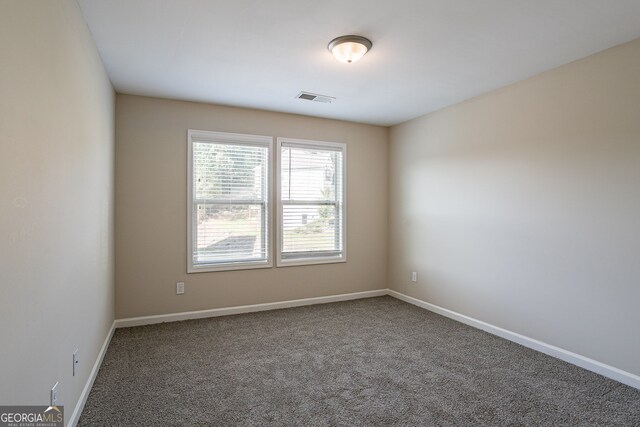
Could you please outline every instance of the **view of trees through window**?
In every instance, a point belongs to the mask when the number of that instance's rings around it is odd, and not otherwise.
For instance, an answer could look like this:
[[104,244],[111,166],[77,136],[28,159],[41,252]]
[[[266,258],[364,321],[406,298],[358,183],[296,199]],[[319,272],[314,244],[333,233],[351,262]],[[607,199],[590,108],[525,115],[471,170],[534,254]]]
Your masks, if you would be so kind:
[[[277,231],[278,265],[344,261],[345,232],[344,227],[344,191],[345,145],[337,143],[278,139],[277,164],[271,163],[273,137],[246,135],[189,130],[190,185],[189,218],[190,226],[189,271],[210,271],[243,268],[267,267],[271,265],[271,243],[270,230]],[[271,198],[269,182],[272,176],[278,176],[278,189],[277,210],[272,212],[270,206]],[[272,224],[270,216],[274,212],[279,224]],[[276,174],[272,175],[272,167],[276,168]]]
[[226,262],[265,259],[267,255],[266,228],[268,213],[266,195],[268,148],[264,146],[254,146],[242,144],[195,142],[193,146],[193,183],[196,230],[194,242],[194,263]]

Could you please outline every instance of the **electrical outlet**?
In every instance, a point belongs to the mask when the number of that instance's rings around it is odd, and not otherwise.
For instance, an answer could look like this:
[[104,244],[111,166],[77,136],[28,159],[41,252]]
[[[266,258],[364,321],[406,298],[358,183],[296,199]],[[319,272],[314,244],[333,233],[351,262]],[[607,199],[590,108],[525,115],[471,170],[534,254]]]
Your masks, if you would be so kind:
[[57,406],[58,404],[59,383],[60,382],[56,382],[54,386],[52,387],[51,392],[51,399],[50,406]]
[[76,375],[76,371],[78,367],[79,362],[78,355],[78,349],[76,349],[73,354],[73,365],[72,372],[74,377]]
[[417,272],[413,271],[415,272],[412,272],[411,281],[413,282],[417,282]]
[[176,293],[177,295],[184,294],[185,292],[185,283],[183,282],[177,282],[176,285]]

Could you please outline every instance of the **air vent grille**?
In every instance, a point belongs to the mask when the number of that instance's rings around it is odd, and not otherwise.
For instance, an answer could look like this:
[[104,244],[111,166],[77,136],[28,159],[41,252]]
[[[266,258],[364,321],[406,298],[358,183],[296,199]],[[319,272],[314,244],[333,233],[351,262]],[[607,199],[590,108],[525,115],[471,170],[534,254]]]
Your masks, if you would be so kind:
[[295,97],[298,99],[306,100],[315,102],[326,103],[330,103],[337,98],[329,96],[323,95],[321,95],[302,91]]

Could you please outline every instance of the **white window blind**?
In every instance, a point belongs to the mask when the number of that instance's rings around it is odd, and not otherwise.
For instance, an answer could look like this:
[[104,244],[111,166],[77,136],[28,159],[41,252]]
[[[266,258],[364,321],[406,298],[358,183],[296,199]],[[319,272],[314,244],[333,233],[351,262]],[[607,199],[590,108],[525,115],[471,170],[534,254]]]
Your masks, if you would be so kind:
[[272,138],[245,135],[198,131],[189,131],[190,165],[190,245],[189,264],[191,272],[270,266],[269,247],[269,155]]
[[344,251],[345,243],[345,205],[344,190],[345,148],[344,144],[291,140],[280,140],[279,145],[280,158],[279,179],[280,198],[279,202],[280,228],[279,265],[345,261]]

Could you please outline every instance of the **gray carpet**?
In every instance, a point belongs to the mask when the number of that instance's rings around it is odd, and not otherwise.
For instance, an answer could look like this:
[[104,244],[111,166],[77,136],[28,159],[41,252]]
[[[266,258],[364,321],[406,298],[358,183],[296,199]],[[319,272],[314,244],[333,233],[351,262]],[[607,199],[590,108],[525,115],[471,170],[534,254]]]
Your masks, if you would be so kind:
[[376,426],[380,425],[559,426],[640,426],[640,391],[526,348],[389,297],[362,300],[223,317],[121,329],[115,333],[80,420],[79,426],[276,426]]

